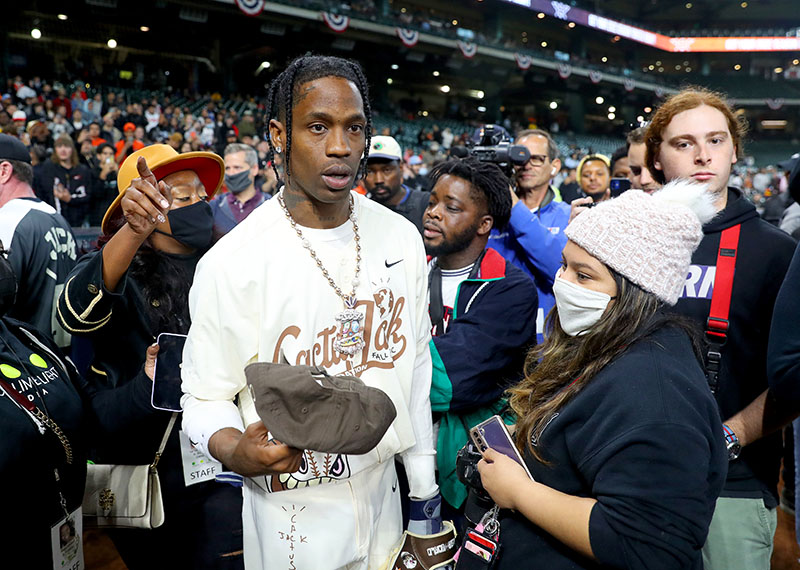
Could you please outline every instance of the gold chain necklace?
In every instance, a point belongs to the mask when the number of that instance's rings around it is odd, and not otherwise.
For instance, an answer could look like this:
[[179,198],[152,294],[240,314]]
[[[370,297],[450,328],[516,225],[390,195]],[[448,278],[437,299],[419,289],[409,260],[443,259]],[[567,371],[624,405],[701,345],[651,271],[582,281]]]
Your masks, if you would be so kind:
[[312,247],[308,239],[304,237],[302,232],[289,211],[282,192],[276,198],[292,228],[300,239],[303,246],[308,252],[330,285],[343,302],[345,307],[343,311],[334,316],[339,325],[333,345],[337,352],[351,356],[361,350],[365,345],[363,328],[364,314],[355,308],[357,303],[356,290],[360,282],[361,250],[357,218],[354,207],[354,200],[351,194],[349,198],[349,218],[353,226],[356,246],[356,265],[355,274],[352,284],[352,292],[347,296],[335,282]]

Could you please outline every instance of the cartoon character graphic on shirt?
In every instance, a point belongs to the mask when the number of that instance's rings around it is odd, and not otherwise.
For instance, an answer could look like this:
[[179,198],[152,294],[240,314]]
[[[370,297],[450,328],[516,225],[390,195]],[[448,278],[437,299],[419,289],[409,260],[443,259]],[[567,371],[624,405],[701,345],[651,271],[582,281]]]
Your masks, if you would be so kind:
[[[363,326],[356,329],[363,333],[364,348],[354,355],[340,354],[335,348],[335,343],[339,336],[336,322],[320,331],[314,337],[316,341],[311,349],[298,350],[293,341],[301,337],[302,328],[295,325],[286,327],[278,339],[274,354],[275,362],[282,353],[290,363],[319,366],[325,369],[361,377],[365,371],[374,368],[393,368],[393,362],[405,352],[408,340],[400,331],[404,321],[405,297],[395,295],[387,280],[373,283],[372,299],[359,300],[355,308],[364,315]],[[350,477],[352,468],[346,455],[305,450],[300,468],[295,473],[267,476],[269,492],[277,492],[316,485]],[[352,326],[342,331],[355,332]]]

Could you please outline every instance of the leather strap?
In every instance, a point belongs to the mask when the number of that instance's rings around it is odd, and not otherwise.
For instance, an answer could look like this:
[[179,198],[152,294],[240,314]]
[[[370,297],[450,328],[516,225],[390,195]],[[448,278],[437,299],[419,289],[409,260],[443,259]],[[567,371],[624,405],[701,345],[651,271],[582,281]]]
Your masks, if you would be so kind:
[[716,264],[716,271],[710,309],[705,331],[709,346],[706,361],[706,374],[708,383],[712,393],[717,393],[721,360],[721,350],[727,340],[727,334],[729,330],[729,315],[740,231],[740,223],[722,231]]
[[172,413],[166,429],[161,441],[153,462],[150,466],[151,470],[155,469],[165,448],[167,442],[177,419],[178,412]]

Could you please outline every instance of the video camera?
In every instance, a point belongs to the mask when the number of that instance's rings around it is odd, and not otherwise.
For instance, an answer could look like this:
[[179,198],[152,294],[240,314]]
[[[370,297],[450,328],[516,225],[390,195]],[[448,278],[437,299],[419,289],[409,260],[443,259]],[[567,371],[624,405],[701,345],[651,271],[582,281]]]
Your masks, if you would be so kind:
[[499,125],[487,124],[480,128],[476,137],[466,143],[467,147],[452,147],[451,155],[461,158],[468,156],[472,156],[483,162],[490,162],[498,165],[510,179],[514,166],[524,165],[530,158],[530,153],[526,147],[521,145],[513,145],[506,130]]

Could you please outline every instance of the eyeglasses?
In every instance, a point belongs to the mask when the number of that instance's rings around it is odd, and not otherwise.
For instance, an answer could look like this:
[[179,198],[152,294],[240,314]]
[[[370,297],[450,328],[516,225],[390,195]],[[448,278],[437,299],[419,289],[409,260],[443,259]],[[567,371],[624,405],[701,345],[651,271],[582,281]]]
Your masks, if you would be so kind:
[[531,154],[529,161],[533,166],[540,166],[544,165],[548,158],[548,155],[537,155]]

